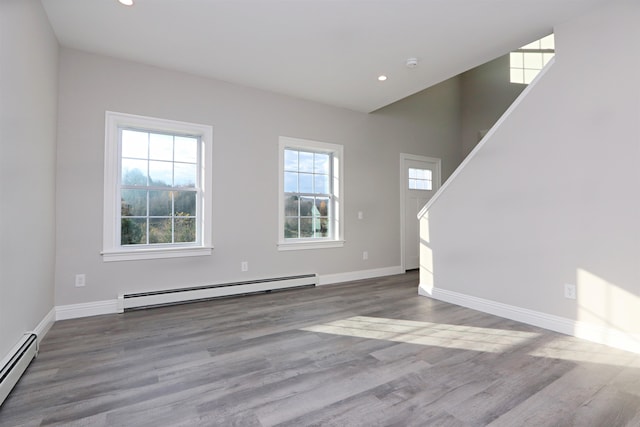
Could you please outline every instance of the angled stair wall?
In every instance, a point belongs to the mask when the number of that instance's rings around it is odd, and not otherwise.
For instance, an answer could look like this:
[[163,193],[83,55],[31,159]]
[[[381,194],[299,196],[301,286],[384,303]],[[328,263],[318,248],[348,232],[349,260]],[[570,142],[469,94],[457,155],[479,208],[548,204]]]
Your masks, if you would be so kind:
[[[629,0],[615,1],[601,9],[555,28],[557,53],[553,64],[530,85],[434,197],[421,215],[421,293],[623,348],[640,352],[640,195],[640,84],[637,75],[640,59],[635,47],[640,37],[640,4]],[[564,296],[565,284],[576,286],[577,299],[569,299]]]

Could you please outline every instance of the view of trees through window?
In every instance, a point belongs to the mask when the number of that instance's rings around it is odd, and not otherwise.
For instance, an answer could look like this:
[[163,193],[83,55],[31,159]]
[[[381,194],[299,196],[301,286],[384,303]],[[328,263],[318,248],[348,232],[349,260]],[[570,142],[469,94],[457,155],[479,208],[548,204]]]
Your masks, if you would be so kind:
[[197,241],[198,138],[194,137],[156,133],[139,130],[121,129],[121,181],[120,185],[121,213],[121,245],[167,244],[192,243]]
[[302,151],[293,149],[284,149],[284,187],[285,197],[284,202],[285,222],[284,226],[285,238],[325,238],[330,237],[331,185],[330,179],[331,175],[331,154],[319,152]]

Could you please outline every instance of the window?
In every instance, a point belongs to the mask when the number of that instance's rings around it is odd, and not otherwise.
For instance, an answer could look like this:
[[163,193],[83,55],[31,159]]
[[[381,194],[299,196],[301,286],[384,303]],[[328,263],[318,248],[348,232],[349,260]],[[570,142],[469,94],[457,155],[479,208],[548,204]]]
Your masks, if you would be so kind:
[[204,255],[211,255],[211,160],[212,128],[208,126],[118,113],[107,112],[105,146],[104,240],[103,261],[112,261]]
[[424,169],[408,168],[408,188],[414,190],[432,190],[432,171],[428,169]]
[[339,145],[280,136],[279,199],[279,250],[308,249],[343,246],[342,213],[341,209],[343,148]]
[[530,84],[533,80],[542,69],[555,55],[555,48],[554,35],[552,34],[541,39],[526,45],[515,51],[510,53],[510,79],[511,83]]

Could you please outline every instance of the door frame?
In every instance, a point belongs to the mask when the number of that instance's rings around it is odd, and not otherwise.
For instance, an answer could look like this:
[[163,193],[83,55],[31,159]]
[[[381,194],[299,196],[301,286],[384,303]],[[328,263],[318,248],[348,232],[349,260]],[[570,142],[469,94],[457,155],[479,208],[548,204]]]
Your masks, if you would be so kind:
[[407,184],[405,181],[406,160],[411,160],[427,162],[435,164],[432,179],[434,194],[438,191],[441,186],[441,159],[432,157],[404,153],[400,153],[400,208],[400,237],[401,247],[400,258],[402,271],[406,271],[405,264],[405,235],[406,231],[405,216],[406,194],[408,190]]

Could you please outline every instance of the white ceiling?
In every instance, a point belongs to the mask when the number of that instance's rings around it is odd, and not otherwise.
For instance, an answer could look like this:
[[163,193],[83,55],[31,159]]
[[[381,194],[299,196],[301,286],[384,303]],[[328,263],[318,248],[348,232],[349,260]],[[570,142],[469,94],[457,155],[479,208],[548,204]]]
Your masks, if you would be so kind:
[[[492,59],[551,32],[556,25],[609,0],[137,0],[133,7],[122,6],[115,0],[42,0],[58,40],[64,46],[214,78],[364,112],[371,112]],[[404,65],[409,57],[417,57],[420,62],[418,68],[410,69]],[[378,74],[387,74],[388,80],[382,83],[377,81]]]

